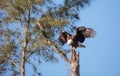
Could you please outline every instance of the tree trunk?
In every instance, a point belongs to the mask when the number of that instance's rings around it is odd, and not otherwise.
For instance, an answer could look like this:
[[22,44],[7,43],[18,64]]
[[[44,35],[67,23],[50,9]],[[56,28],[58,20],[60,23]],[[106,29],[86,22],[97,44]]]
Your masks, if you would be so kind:
[[[29,39],[29,32],[30,20],[30,8],[28,11],[28,16],[27,25],[25,29],[25,35],[24,48],[22,52],[21,67],[21,76],[25,76],[25,52],[27,51],[27,47]],[[29,6],[28,5],[28,7],[29,7]]]
[[22,53],[21,66],[21,76],[25,76],[25,53],[23,49]]
[[75,49],[72,49],[71,52],[71,57],[69,65],[70,63],[70,65],[72,76],[80,76],[80,72],[79,69],[80,71],[79,66],[80,68],[79,63],[79,53],[76,53]]
[[21,76],[25,76],[25,51],[27,51],[28,39],[29,35],[28,28],[26,28],[25,31],[25,37],[24,44],[24,48],[22,52],[22,54],[21,57],[22,55],[21,60]]
[[21,57],[22,55],[21,60],[21,76],[25,76],[25,51],[27,50],[28,38],[27,39],[28,35],[27,37],[28,33],[26,29],[25,37],[24,46],[23,52],[22,50],[22,54]]

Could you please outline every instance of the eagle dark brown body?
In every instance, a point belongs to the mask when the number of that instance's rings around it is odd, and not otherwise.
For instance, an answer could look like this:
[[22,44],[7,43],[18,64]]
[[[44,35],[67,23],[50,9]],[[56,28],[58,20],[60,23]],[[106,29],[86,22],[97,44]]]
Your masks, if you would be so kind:
[[[96,33],[92,28],[87,28],[83,26],[81,26],[77,28],[76,33],[75,35],[72,35],[66,32],[66,31],[61,33],[59,37],[60,42],[64,45],[66,42],[69,42],[69,44],[70,45],[73,47],[77,48],[78,47],[85,47],[85,46],[81,44],[85,41],[85,38],[94,38],[94,37]],[[70,42],[68,41],[72,41]]]

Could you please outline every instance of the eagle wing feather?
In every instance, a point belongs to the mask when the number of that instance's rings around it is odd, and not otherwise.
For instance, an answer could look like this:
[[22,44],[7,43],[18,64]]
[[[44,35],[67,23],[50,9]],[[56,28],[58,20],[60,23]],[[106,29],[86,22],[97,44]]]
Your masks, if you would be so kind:
[[86,28],[86,29],[83,33],[84,37],[87,38],[94,38],[96,34],[97,33],[93,30],[95,29],[90,28]]
[[59,37],[59,40],[62,44],[63,45],[66,43],[69,36],[73,36],[72,35],[66,32],[62,32]]
[[95,29],[89,28],[84,27],[86,26],[81,26],[77,28],[76,33],[77,40],[82,43],[83,41],[84,43],[85,38],[94,38],[96,34],[97,33],[93,30]]

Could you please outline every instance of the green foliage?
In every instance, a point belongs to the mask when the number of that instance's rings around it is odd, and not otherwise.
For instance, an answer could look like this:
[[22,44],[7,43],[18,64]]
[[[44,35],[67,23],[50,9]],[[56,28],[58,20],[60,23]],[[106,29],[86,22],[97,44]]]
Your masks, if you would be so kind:
[[[3,30],[0,30],[0,31],[2,34],[0,36],[0,72],[2,73],[4,71],[8,70],[7,67],[10,66],[10,64],[12,67],[10,68],[14,68],[14,65],[12,65],[11,64],[11,60],[12,61],[13,61],[17,58],[15,57],[19,58],[17,51],[18,49],[17,50],[18,45],[17,47],[18,44],[15,44],[17,43],[17,39],[19,35],[18,32],[13,32],[13,31],[9,29],[5,29],[5,26]],[[16,39],[16,42],[15,42],[14,38]],[[12,35],[14,36],[13,38]],[[15,71],[14,69],[13,71]]]
[[6,17],[4,19],[5,22],[7,23],[11,21],[13,22],[16,21],[21,21],[19,20],[24,21],[26,21],[27,17],[26,14],[27,16],[27,12],[30,8],[31,9],[31,13],[41,12],[40,11],[40,9],[35,6],[40,5],[41,5],[45,2],[42,0],[1,0],[0,5],[1,5],[0,8],[4,10],[6,13]]
[[[16,57],[20,60],[20,53],[23,49],[25,39],[28,39],[27,40],[28,44],[27,45],[27,49],[25,50],[26,54],[26,58],[32,56],[33,53],[35,55],[33,56],[41,57],[38,59],[42,59],[45,61],[57,61],[57,58],[55,57],[53,49],[52,50],[51,45],[48,44],[47,38],[54,42],[55,47],[59,48],[59,46],[56,42],[55,38],[56,34],[56,32],[55,34],[56,29],[58,34],[64,27],[69,27],[65,25],[70,25],[73,21],[74,23],[81,18],[79,16],[79,12],[81,7],[84,7],[84,5],[89,4],[89,0],[64,0],[63,4],[54,4],[56,3],[52,1],[54,0],[0,0],[0,14],[3,14],[1,15],[0,16],[0,49],[3,49],[1,50],[0,51],[0,65],[13,58]],[[15,31],[15,28],[11,29],[10,28],[12,25],[12,23],[16,23],[16,27],[17,25],[21,25],[17,27],[21,29],[20,30],[16,29]],[[45,28],[42,30],[40,30],[38,26],[36,24],[38,22]],[[66,53],[64,51],[60,51],[65,57],[66,55]],[[20,61],[16,62],[14,63],[20,63]],[[28,37],[26,38],[25,38],[25,34]],[[4,57],[6,59],[1,59]],[[15,56],[18,55],[19,53],[19,56]],[[30,58],[28,58],[29,61]]]
[[[49,6],[50,11],[53,12],[54,17],[56,17],[56,18],[63,18],[69,20],[70,22],[73,22],[73,25],[76,22],[76,20],[79,20],[80,19],[79,12],[81,8],[83,8],[86,4],[89,4],[90,0],[64,0],[63,4],[60,5],[60,6],[58,6],[56,5],[56,6],[51,7],[53,5]],[[54,5],[55,5],[55,4]]]
[[50,11],[48,12],[44,15],[42,15],[39,22],[43,25],[44,25],[45,28],[52,28],[57,27],[61,27],[68,24],[69,23],[67,19],[61,19],[52,17],[52,15]]

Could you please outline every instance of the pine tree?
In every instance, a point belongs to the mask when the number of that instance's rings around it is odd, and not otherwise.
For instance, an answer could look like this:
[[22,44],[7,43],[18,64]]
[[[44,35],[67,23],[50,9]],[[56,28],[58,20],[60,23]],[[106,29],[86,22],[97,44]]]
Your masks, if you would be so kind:
[[[17,28],[21,28],[23,29],[22,34],[17,35],[21,37],[21,39],[16,38],[14,39],[13,39],[15,43],[21,45],[18,47],[21,54],[21,76],[25,76],[25,62],[29,60],[29,59],[34,53],[37,54],[41,55],[46,61],[52,60],[55,61],[57,60],[53,53],[55,50],[61,57],[62,56],[70,65],[70,62],[63,51],[59,50],[59,44],[55,42],[57,41],[55,40],[56,32],[57,30],[57,34],[58,33],[65,28],[69,28],[69,29],[73,30],[74,26],[70,24],[74,24],[74,22],[80,19],[79,14],[80,8],[87,4],[89,4],[89,0],[64,0],[64,2],[59,4],[58,4],[52,0],[1,0],[0,3],[0,9],[2,13],[3,15],[4,13],[4,17],[1,18],[0,22],[2,22],[1,25],[2,27],[5,23],[7,25],[11,25],[11,23],[16,23],[16,25],[21,25]],[[79,62],[79,58],[78,54],[74,51],[75,52],[73,56],[77,57],[77,64]],[[74,74],[73,76],[79,76],[79,70],[77,73],[78,73],[77,75]],[[14,66],[15,65],[17,64],[13,62]],[[14,33],[16,34],[17,29]],[[7,37],[9,37],[10,36],[8,34]],[[76,67],[79,69],[79,66]],[[72,50],[71,53],[73,54]],[[1,28],[4,29],[4,27]],[[11,40],[9,38],[7,39]],[[5,51],[7,50],[5,49],[4,49]],[[12,43],[7,43],[10,44]],[[12,50],[11,48],[10,51]],[[20,30],[19,32],[21,32]],[[12,35],[11,33],[10,35]],[[17,46],[16,44],[15,46]],[[72,57],[71,58],[72,60]]]

